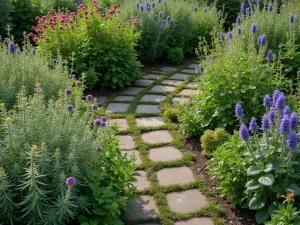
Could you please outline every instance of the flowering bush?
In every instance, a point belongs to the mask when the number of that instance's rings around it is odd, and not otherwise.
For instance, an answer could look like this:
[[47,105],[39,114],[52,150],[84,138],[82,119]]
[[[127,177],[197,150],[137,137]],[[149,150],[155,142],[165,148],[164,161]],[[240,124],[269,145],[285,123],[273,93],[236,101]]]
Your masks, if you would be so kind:
[[77,75],[85,71],[86,77],[86,85],[91,87],[96,85],[116,89],[130,84],[132,80],[139,76],[139,64],[136,60],[136,54],[134,50],[135,43],[139,37],[139,33],[134,32],[134,25],[131,21],[127,22],[121,23],[119,16],[119,10],[117,5],[113,5],[108,11],[101,11],[99,6],[95,0],[89,0],[86,6],[80,4],[75,12],[68,13],[63,11],[57,13],[53,12],[49,12],[47,16],[37,17],[38,24],[34,29],[37,34],[30,34],[35,42],[39,45],[39,49],[43,51],[50,51],[55,57],[59,52],[65,59],[69,59],[75,52],[74,68]]

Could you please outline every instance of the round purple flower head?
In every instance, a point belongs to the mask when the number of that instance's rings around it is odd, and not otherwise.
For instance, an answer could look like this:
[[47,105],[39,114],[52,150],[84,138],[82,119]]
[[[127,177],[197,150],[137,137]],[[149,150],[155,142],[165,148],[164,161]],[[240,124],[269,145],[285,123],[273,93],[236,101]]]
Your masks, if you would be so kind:
[[240,127],[240,130],[239,131],[241,140],[247,142],[249,138],[250,134],[249,136],[249,132],[247,128],[243,123]]
[[242,17],[238,16],[236,22],[237,20],[237,24],[240,25],[241,23],[241,18]]
[[291,112],[289,107],[287,106],[286,106],[283,111],[283,114],[286,115],[290,116]]
[[162,18],[163,14],[163,12],[161,10],[159,13],[159,17]]
[[78,80],[78,82],[77,80],[75,84],[77,87],[81,87],[82,86],[82,82]]
[[92,110],[95,111],[98,109],[98,106],[95,104],[92,105]]
[[74,111],[73,110],[73,106],[70,104],[68,105],[67,105],[66,109],[70,112]]
[[219,12],[216,12],[216,17],[220,16],[219,15]]
[[276,103],[278,96],[282,93],[278,90],[275,90],[273,96],[273,104],[275,107]]
[[59,59],[58,61],[57,59],[55,62],[56,65],[59,65],[60,63]]
[[268,7],[268,12],[272,12],[273,10],[273,4],[271,2]]
[[14,43],[13,42],[9,42],[8,49],[10,54],[12,54],[16,53],[16,48]]
[[228,40],[231,40],[232,38],[232,33],[230,31],[228,34]]
[[204,70],[204,67],[201,65],[199,65],[198,68],[201,74],[203,74]]
[[89,102],[91,102],[93,100],[93,96],[89,94],[89,95],[86,96],[86,100]]
[[238,118],[243,118],[244,116],[244,111],[241,104],[239,102],[237,105],[236,103],[235,112],[235,116]]
[[71,186],[75,184],[76,181],[75,178],[71,177],[68,177],[66,180],[66,184]]
[[267,55],[267,59],[270,63],[273,59],[273,54],[272,50],[269,50]]
[[237,30],[238,35],[241,35],[242,33],[242,29],[241,31],[240,25]]
[[254,22],[254,24],[252,24],[252,29],[251,30],[253,34],[257,32],[257,26]]
[[196,5],[194,8],[195,13],[196,12],[198,12],[198,7]]
[[278,97],[276,101],[275,107],[282,110],[285,108],[285,96],[282,92]]
[[290,24],[293,24],[294,22],[294,14],[291,14],[289,20]]
[[269,115],[265,114],[262,119],[262,130],[265,131],[269,130],[271,127],[271,123]]
[[258,126],[255,118],[253,117],[250,122],[249,127],[249,128],[252,133],[256,133],[258,130]]
[[221,31],[220,36],[220,40],[223,41],[225,40],[224,35]]
[[287,147],[290,149],[295,150],[297,148],[298,140],[298,136],[296,132],[294,130],[289,136],[287,140]]
[[107,119],[104,115],[102,118],[101,116],[101,121],[105,123],[106,121],[107,123]]
[[94,120],[94,126],[98,128],[98,127],[102,126],[102,122],[100,118],[99,120],[98,118]]
[[266,107],[270,107],[271,105],[271,99],[269,95],[265,95],[263,102],[263,106]]
[[71,77],[73,78],[71,79],[74,79],[76,78],[76,75],[74,74],[73,73]]
[[72,90],[70,89],[66,89],[65,92],[66,95],[69,96],[72,94]]
[[101,152],[102,150],[103,149],[99,146],[97,146],[96,150],[97,152]]
[[272,122],[276,121],[275,120],[275,110],[272,108],[269,112],[269,114],[268,114],[271,121]]
[[281,120],[280,124],[280,128],[279,130],[281,135],[288,135],[290,133],[291,129],[291,123],[290,119],[288,115],[284,115],[282,119]]
[[292,113],[290,117],[291,127],[292,130],[297,130],[298,128],[298,115],[297,117],[296,113]]

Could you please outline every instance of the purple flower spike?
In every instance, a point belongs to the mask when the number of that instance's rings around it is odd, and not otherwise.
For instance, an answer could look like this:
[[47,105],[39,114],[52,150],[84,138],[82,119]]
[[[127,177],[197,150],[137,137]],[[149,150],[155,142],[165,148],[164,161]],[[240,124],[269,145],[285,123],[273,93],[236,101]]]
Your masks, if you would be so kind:
[[36,54],[36,50],[34,49],[32,49],[32,54],[35,55]]
[[282,110],[285,108],[285,96],[282,92],[278,97],[276,101],[276,103],[275,107]]
[[241,104],[239,102],[237,105],[236,103],[235,112],[235,116],[238,118],[243,118],[244,116],[244,111]]
[[266,114],[265,114],[262,119],[262,130],[265,131],[269,130],[271,128],[271,124],[270,117]]
[[266,45],[266,41],[267,39],[265,34],[261,35],[258,41],[260,43],[258,44],[262,46]]
[[273,122],[275,121],[275,110],[272,108],[269,112],[269,117],[272,123]]
[[157,22],[158,17],[156,14],[154,17],[155,22],[156,20]]
[[66,184],[71,186],[75,184],[76,181],[75,178],[71,177],[68,177],[66,180]]
[[289,20],[290,24],[293,24],[294,22],[294,14],[291,14]]
[[220,36],[220,40],[223,41],[225,40],[224,35],[221,31]]
[[248,0],[249,5],[252,5],[253,4],[252,0]]
[[95,104],[92,105],[92,110],[94,111],[98,110],[98,106]]
[[267,59],[270,63],[273,59],[273,54],[272,50],[269,50],[267,55]]
[[13,42],[9,42],[8,49],[10,54],[15,54],[16,52],[16,48],[14,43]]
[[260,5],[261,1],[259,0],[257,0],[257,5]]
[[139,3],[138,4],[137,2],[136,7],[139,8]]
[[280,128],[279,130],[281,135],[288,135],[291,131],[291,123],[290,119],[288,115],[284,115],[282,119],[281,118]]
[[219,15],[219,12],[216,12],[216,17],[220,16]]
[[254,22],[254,24],[252,24],[252,29],[251,29],[253,34],[257,32],[257,26]]
[[236,22],[237,20],[237,24],[240,25],[241,23],[241,18],[242,17],[238,16]]
[[164,31],[163,30],[163,26],[160,26],[160,32]]
[[167,18],[167,21],[170,21],[171,19],[171,17],[169,15]]
[[278,90],[275,90],[273,96],[273,105],[275,106],[278,96],[282,93]]
[[102,124],[102,123],[101,119],[98,119],[98,118],[94,120],[94,126],[97,128],[101,126]]
[[73,74],[71,75],[72,79],[75,79],[77,77],[75,76],[77,75]]
[[161,3],[161,0],[158,0],[158,3]]
[[290,117],[291,127],[292,130],[297,130],[298,128],[298,115],[297,117],[296,113],[292,113]]
[[271,105],[271,99],[269,95],[266,95],[264,98],[263,102],[263,106],[266,107],[270,107]]
[[60,63],[59,59],[58,61],[57,59],[55,62],[56,65],[59,65]]
[[239,133],[240,131],[240,136],[241,140],[247,142],[249,138],[250,134],[249,136],[249,132],[247,128],[243,123],[240,127]]
[[250,122],[249,127],[249,128],[252,133],[256,133],[258,130],[258,126],[255,118],[253,117]]
[[248,6],[246,9],[246,13],[250,13],[250,8]]
[[75,84],[77,87],[81,87],[82,86],[82,82],[78,80],[78,82],[77,80]]
[[232,38],[232,33],[230,31],[228,34],[228,40],[231,40]]
[[198,12],[198,7],[196,5],[194,8],[195,13],[196,12]]
[[287,142],[287,147],[290,149],[295,150],[297,148],[298,140],[298,136],[296,132],[294,130],[289,136]]
[[163,14],[162,10],[161,12],[160,10],[159,17],[162,18]]
[[205,13],[207,13],[208,10],[207,7],[205,7],[204,12]]
[[241,35],[242,33],[242,31],[240,27],[238,27],[237,31],[238,35]]
[[73,110],[73,106],[70,104],[68,105],[67,105],[66,109],[70,112],[74,111]]
[[140,11],[143,12],[144,10],[144,6],[142,4],[140,7]]
[[174,23],[174,19],[171,19],[170,22],[170,24],[173,24]]
[[89,94],[89,95],[86,96],[86,100],[89,102],[91,102],[93,100],[93,96]]
[[156,7],[155,6],[155,2],[152,2],[152,8]]
[[72,90],[70,89],[66,89],[65,92],[66,95],[69,96],[72,94]]
[[273,10],[273,4],[271,2],[268,7],[268,12],[272,12]]
[[198,68],[201,74],[203,74],[204,70],[204,67],[201,65],[199,65]]
[[243,3],[241,4],[240,13],[243,14],[245,13],[245,4]]
[[289,107],[287,106],[286,106],[283,111],[283,114],[286,115],[290,116],[291,112]]

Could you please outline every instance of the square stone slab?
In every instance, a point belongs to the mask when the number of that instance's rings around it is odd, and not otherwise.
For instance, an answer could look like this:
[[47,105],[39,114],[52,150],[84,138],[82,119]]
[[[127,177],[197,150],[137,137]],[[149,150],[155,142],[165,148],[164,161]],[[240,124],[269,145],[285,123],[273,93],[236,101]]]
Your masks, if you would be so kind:
[[195,74],[195,69],[185,69],[180,72],[185,73]]
[[140,225],[161,225],[157,223],[147,223],[145,224],[137,224]]
[[165,93],[169,93],[174,91],[175,89],[175,87],[169,86],[160,85],[156,85],[149,91],[152,92]]
[[149,149],[149,158],[153,161],[169,161],[176,160],[182,158],[183,155],[180,150],[177,149],[173,147],[169,146],[166,147],[156,148]]
[[175,224],[173,225],[214,225],[214,224],[211,218],[205,217],[201,218],[193,218],[188,220],[175,222]]
[[128,129],[129,127],[128,123],[126,119],[110,119],[109,121],[110,125],[114,125],[112,124],[117,123],[120,131],[123,131]]
[[128,110],[129,106],[129,104],[127,103],[109,103],[106,109],[106,112],[119,113],[126,112]]
[[138,191],[142,191],[146,189],[149,189],[151,186],[151,184],[149,180],[148,181],[148,176],[146,171],[135,171],[141,175],[135,177],[137,181],[133,182],[134,186],[136,187]]
[[186,96],[190,96],[195,95],[200,93],[200,91],[198,90],[186,89],[184,89],[178,94]]
[[151,218],[160,216],[159,215],[159,211],[155,201],[153,197],[151,196],[146,195],[142,195],[141,197],[140,195],[140,199],[137,199],[129,200],[129,207],[131,207],[133,213],[127,212],[123,215],[123,218],[130,221],[134,220]]
[[98,103],[101,104],[103,104],[107,101],[108,97],[109,96],[98,96],[94,97],[96,98]]
[[139,165],[143,162],[142,161],[140,157],[139,151],[135,150],[130,150],[132,151],[121,151],[121,154],[124,155],[125,155],[129,158],[135,158],[135,165]]
[[137,126],[141,127],[145,126],[143,127],[156,127],[160,126],[165,125],[164,120],[163,122],[162,118],[158,117],[142,117],[144,118],[139,118],[135,119]]
[[184,184],[191,182],[195,180],[194,176],[190,168],[186,167],[178,167],[174,168],[168,168],[162,169],[157,172],[157,176],[159,184],[160,185],[165,185]]
[[170,193],[166,195],[167,199],[168,205],[171,211],[178,213],[189,213],[198,210],[202,207],[206,206],[209,204],[205,196],[200,193],[199,190],[195,189],[190,189],[192,190],[188,190],[180,192],[176,192]]
[[174,80],[164,80],[162,83],[164,84],[177,86],[182,84],[183,82],[184,81]]
[[192,64],[188,66],[188,68],[193,69],[198,68],[198,64]]
[[185,103],[189,101],[189,98],[183,97],[174,97],[172,100],[172,104],[179,104],[177,103],[181,104]]
[[121,136],[116,136],[118,139],[120,143],[120,149],[123,150],[130,150],[135,148],[135,143],[133,139],[130,135],[123,135]]
[[121,94],[136,95],[142,91],[143,89],[144,91],[144,88],[134,87],[127,87],[126,89],[119,93],[121,93]]
[[158,79],[159,79],[164,75],[154,74],[148,74],[144,76],[146,79],[155,79],[153,80]]
[[196,82],[191,82],[186,85],[189,87],[194,88],[198,87],[199,84]]
[[176,71],[178,68],[165,66],[165,67],[160,68],[159,70],[164,72],[167,73]]
[[136,112],[137,113],[160,113],[160,110],[159,105],[144,105],[140,104],[142,105],[137,105]]
[[172,79],[183,80],[185,80],[191,77],[192,77],[192,75],[179,73],[176,73],[172,76],[171,77]]
[[174,140],[169,132],[170,131],[164,130],[161,130],[157,131],[153,131],[142,134],[142,138],[146,143],[151,144],[165,143],[169,143]]
[[135,81],[134,85],[135,84],[136,86],[140,86],[145,87],[152,84],[154,81],[152,80],[147,80],[142,79]]
[[163,102],[166,98],[166,96],[160,95],[144,95],[140,101],[143,102],[154,102],[159,103]]
[[135,98],[132,96],[118,96],[113,100],[120,101],[131,101]]

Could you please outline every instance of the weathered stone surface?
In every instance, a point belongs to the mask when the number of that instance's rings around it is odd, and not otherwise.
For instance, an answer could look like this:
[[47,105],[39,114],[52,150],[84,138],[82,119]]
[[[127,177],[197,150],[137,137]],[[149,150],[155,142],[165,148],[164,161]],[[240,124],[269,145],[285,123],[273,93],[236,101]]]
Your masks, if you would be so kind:
[[201,62],[201,60],[197,60],[196,63],[200,64]]
[[183,97],[174,97],[172,100],[172,104],[179,104],[177,103],[182,104],[189,101],[189,98]]
[[186,96],[190,96],[195,95],[200,93],[200,91],[198,90],[186,89],[184,89],[178,94]]
[[137,105],[136,112],[137,113],[158,113],[160,112],[159,105],[144,105],[140,104],[142,105]]
[[131,150],[129,151],[121,151],[122,156],[123,155],[127,155],[128,158],[135,158],[135,163],[136,165],[140,165],[142,162],[142,160],[141,160],[139,151],[135,150]]
[[163,122],[162,118],[158,117],[142,117],[144,118],[139,118],[135,119],[137,126],[154,127],[165,125],[164,120]]
[[175,90],[175,87],[169,86],[160,85],[156,85],[149,91],[153,92],[164,93],[169,93]]
[[184,81],[174,80],[164,80],[162,83],[164,84],[178,86],[182,84],[183,82]]
[[165,66],[165,67],[160,68],[159,70],[164,72],[167,73],[176,71],[178,68]]
[[146,79],[155,79],[153,80],[158,79],[159,79],[164,75],[154,74],[148,74],[144,76]]
[[180,72],[185,73],[195,74],[195,69],[185,69]]
[[201,218],[193,218],[188,220],[175,222],[175,224],[173,225],[214,225],[214,224],[211,218],[205,217]]
[[172,76],[171,77],[172,79],[183,80],[190,79],[188,78],[192,77],[192,75],[179,73],[176,73]]
[[94,97],[96,98],[98,103],[101,104],[103,104],[107,101],[108,97],[109,96],[98,96]]
[[192,64],[188,66],[188,68],[193,69],[194,69],[198,67],[198,64]]
[[140,101],[143,102],[155,102],[159,103],[163,102],[166,98],[166,96],[160,95],[144,95]]
[[141,175],[139,176],[134,177],[138,180],[133,183],[135,187],[136,187],[138,191],[142,191],[146,189],[149,189],[151,186],[151,184],[149,180],[148,181],[148,176],[146,171],[135,171]]
[[135,148],[135,143],[133,139],[130,135],[123,135],[121,136],[117,136],[118,139],[120,143],[120,149],[123,150],[130,150]]
[[173,147],[169,146],[166,147],[156,148],[154,148],[149,150],[149,158],[153,161],[169,161],[176,160],[182,158],[183,155],[180,150],[177,149]]
[[161,225],[157,223],[147,223],[145,224],[137,224],[140,225]]
[[106,109],[106,112],[119,113],[126,112],[128,110],[129,106],[129,104],[125,103],[109,103]]
[[140,195],[140,199],[129,200],[129,205],[131,208],[133,212],[131,213],[127,212],[123,215],[124,219],[131,221],[133,220],[150,218],[153,217],[158,217],[159,215],[159,211],[155,201],[153,197],[151,196],[146,195],[142,195],[141,197]]
[[186,85],[189,87],[194,88],[198,87],[199,84],[196,82],[191,82]]
[[135,98],[132,96],[118,96],[113,100],[120,101],[131,101]]
[[146,86],[150,85],[155,81],[151,80],[140,79],[140,80],[135,81],[135,85],[138,86],[146,87]]
[[126,119],[110,119],[109,122],[110,125],[115,125],[113,124],[117,123],[120,131],[123,131],[128,129],[129,127],[128,123]]
[[159,131],[153,131],[142,134],[142,138],[146,143],[151,144],[166,143],[170,143],[173,139],[169,131],[165,130],[161,130]]
[[157,172],[157,176],[159,184],[160,185],[166,185],[181,184],[185,184],[191,182],[195,180],[194,176],[190,168],[186,167],[177,167],[175,168],[168,168],[162,169]]
[[204,206],[208,205],[208,202],[205,196],[200,193],[199,190],[195,189],[190,189],[192,190],[188,190],[180,192],[175,192],[167,194],[167,199],[168,205],[171,211],[178,213],[189,213],[199,209]]
[[126,89],[121,92],[121,94],[136,95],[142,91],[143,89],[144,91],[144,88],[136,87],[127,87]]

